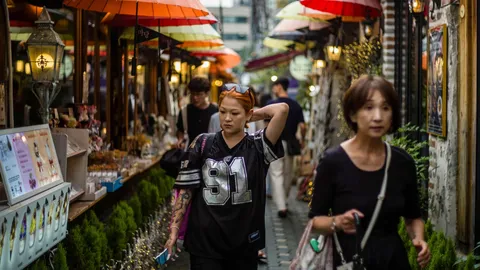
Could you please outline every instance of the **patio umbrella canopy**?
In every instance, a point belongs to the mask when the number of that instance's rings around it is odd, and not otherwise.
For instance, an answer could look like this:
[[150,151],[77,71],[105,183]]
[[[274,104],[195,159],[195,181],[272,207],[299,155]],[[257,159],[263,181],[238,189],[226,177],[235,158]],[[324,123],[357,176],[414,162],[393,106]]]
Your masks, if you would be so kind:
[[[268,37],[264,39],[263,44],[265,46],[270,48],[275,49],[286,51],[293,49],[294,50],[300,51],[304,51],[307,47],[307,45],[305,44],[289,40],[287,40],[277,39]],[[306,43],[310,46],[308,47],[311,48],[314,46],[314,41],[313,44],[309,42],[308,42]]]
[[[180,26],[176,26],[160,27],[160,33],[161,33],[169,37],[182,42],[187,41],[199,41],[216,39],[220,38],[220,34],[210,25],[206,24],[206,25]],[[120,38],[129,39],[134,40],[134,27],[130,27],[125,29]],[[153,28],[151,29],[157,31],[159,29]]]
[[[137,22],[141,25],[148,27],[153,27],[178,26],[189,25],[212,24],[219,22],[211,13],[206,16],[198,17],[172,17],[172,15],[165,17],[139,17]],[[114,14],[108,12],[102,20],[102,23],[113,26],[120,27],[135,26],[136,21],[134,16]]]
[[203,57],[209,57],[209,56],[218,58],[217,59],[216,66],[221,69],[227,69],[232,68],[236,66],[241,63],[241,59],[240,55],[233,50],[229,48],[224,48],[219,50],[203,51],[197,51],[191,52],[192,56]]
[[339,16],[362,17],[368,17],[373,18],[381,16],[381,12],[382,8],[378,0],[300,0],[300,3],[306,7],[320,11],[330,13]]
[[273,31],[276,32],[288,32],[295,31],[299,29],[303,29],[305,28],[309,30],[320,30],[330,26],[330,23],[326,22],[315,22],[303,20],[298,20],[284,19],[278,23],[275,27]]
[[312,13],[321,13],[318,11],[307,8],[304,6],[298,1],[295,1],[282,8],[276,15],[277,18],[295,20],[315,21],[319,21],[319,19],[317,18],[307,17],[300,14],[306,10],[307,10]]
[[176,47],[183,48],[190,48],[194,47],[211,48],[216,48],[224,46],[224,42],[220,39],[216,39],[214,40],[210,40],[190,41],[185,41],[181,44]]
[[[108,12],[116,14],[145,16],[156,17],[165,17],[163,18],[171,17],[178,18],[201,17],[209,14],[208,10],[201,4],[199,0],[122,0],[65,0],[64,4],[73,8],[106,13]],[[137,2],[138,4],[138,15],[136,11]]]

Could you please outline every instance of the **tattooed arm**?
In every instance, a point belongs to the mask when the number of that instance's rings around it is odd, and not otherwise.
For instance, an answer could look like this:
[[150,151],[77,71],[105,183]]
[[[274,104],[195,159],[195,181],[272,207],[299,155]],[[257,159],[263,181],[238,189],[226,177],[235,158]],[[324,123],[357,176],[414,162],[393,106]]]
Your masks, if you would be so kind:
[[180,227],[184,218],[185,213],[190,202],[192,197],[192,189],[180,189],[179,193],[178,198],[174,206],[172,213],[172,220],[170,230],[170,236],[165,246],[168,250],[169,254],[172,255],[174,251],[174,247],[177,240]]

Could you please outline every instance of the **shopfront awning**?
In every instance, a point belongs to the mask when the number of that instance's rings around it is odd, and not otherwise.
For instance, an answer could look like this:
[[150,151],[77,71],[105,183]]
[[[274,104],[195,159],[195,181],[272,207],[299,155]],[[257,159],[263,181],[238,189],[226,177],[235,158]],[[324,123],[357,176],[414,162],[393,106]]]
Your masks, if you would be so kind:
[[281,53],[260,58],[252,60],[246,63],[245,67],[245,71],[249,72],[263,69],[278,65],[289,61],[294,57],[298,55],[305,53],[301,51],[289,51],[287,52]]

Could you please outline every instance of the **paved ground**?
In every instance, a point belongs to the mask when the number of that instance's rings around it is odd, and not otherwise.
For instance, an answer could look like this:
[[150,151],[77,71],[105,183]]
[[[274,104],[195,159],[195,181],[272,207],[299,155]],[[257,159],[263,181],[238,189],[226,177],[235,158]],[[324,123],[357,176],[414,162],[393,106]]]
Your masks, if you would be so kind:
[[[268,261],[268,265],[259,265],[259,270],[287,270],[291,260],[295,253],[297,245],[307,221],[308,204],[294,199],[297,190],[292,187],[291,194],[288,202],[289,206],[289,216],[285,219],[280,219],[277,214],[278,211],[275,206],[274,202],[270,199],[267,200],[266,217],[266,250]],[[170,263],[167,269],[184,270],[189,270],[188,265],[188,252],[180,253],[177,261]]]

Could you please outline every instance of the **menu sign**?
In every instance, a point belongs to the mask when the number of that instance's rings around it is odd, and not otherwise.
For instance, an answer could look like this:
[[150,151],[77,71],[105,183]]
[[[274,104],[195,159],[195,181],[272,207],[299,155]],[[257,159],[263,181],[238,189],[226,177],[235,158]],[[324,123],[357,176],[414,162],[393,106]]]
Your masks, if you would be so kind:
[[0,166],[3,174],[5,185],[9,189],[12,200],[29,192],[36,190],[48,184],[61,180],[59,166],[54,146],[48,129],[41,129],[37,130],[9,134],[0,136]]
[[20,172],[13,146],[11,138],[9,135],[2,135],[0,138],[0,159],[1,167],[3,172],[5,184],[10,190],[12,197],[17,197],[25,193],[25,189],[23,185],[21,175],[20,177]]

